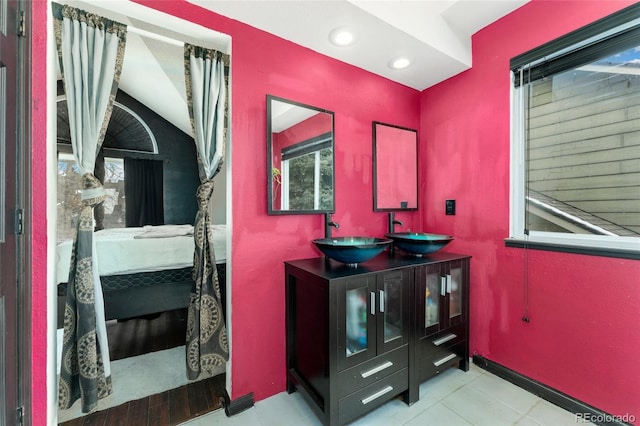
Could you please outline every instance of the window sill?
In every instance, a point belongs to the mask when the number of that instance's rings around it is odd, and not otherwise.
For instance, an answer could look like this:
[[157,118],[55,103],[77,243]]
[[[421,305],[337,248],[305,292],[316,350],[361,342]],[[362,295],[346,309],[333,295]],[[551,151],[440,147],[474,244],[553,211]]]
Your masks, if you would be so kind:
[[536,242],[512,238],[504,239],[506,247],[519,248],[526,248],[530,249],[578,254],[596,256],[619,258],[636,260],[640,260],[640,251],[610,248],[601,248],[543,242]]

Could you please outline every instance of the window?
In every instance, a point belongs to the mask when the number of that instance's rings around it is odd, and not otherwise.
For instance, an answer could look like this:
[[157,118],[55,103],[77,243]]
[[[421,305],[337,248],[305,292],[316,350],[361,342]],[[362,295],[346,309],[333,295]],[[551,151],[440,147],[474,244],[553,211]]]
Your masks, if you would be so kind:
[[640,255],[640,18],[640,5],[635,5],[511,60],[513,87],[512,144],[511,238],[506,244],[517,246],[523,242],[537,244],[542,248],[636,258]]
[[[284,148],[281,153],[282,163],[282,205],[284,210],[318,210],[331,209],[333,201],[332,189],[333,183],[332,165],[333,159],[331,134],[323,134],[318,137]],[[289,182],[296,182],[296,187],[289,185]]]
[[[81,200],[80,196],[82,187],[80,171],[71,153],[59,153],[58,158],[57,201],[57,213],[58,217],[57,226],[58,243],[73,238],[76,232],[78,216],[81,208]],[[104,217],[103,225],[105,229],[125,227],[124,167],[124,161],[120,158],[104,158],[104,181],[103,185],[107,193],[107,197],[103,203]]]
[[126,205],[125,200],[125,176],[124,159],[120,158],[113,158],[105,157],[104,162],[104,179],[103,186],[107,192],[107,197],[103,203],[104,213],[104,229],[118,228],[122,228],[126,227],[125,218]]

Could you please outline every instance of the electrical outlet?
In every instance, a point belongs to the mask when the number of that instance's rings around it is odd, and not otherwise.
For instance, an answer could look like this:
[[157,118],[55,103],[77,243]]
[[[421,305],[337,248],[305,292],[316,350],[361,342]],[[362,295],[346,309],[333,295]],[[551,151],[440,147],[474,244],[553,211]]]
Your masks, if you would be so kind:
[[445,203],[445,214],[448,215],[455,215],[456,213],[456,200],[446,200]]

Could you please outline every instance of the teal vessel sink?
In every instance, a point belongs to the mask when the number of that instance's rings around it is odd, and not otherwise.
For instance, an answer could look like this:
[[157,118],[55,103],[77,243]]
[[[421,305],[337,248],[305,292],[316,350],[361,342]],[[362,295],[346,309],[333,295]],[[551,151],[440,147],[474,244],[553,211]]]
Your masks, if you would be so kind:
[[323,254],[330,258],[351,266],[357,266],[357,264],[371,259],[379,254],[392,244],[392,239],[355,236],[348,236],[346,237],[340,237],[326,238],[313,240],[313,242]]
[[444,247],[453,240],[452,236],[437,234],[409,232],[401,232],[399,233],[389,233],[385,234],[385,237],[390,238],[393,242],[394,246],[411,255],[420,256],[436,252]]

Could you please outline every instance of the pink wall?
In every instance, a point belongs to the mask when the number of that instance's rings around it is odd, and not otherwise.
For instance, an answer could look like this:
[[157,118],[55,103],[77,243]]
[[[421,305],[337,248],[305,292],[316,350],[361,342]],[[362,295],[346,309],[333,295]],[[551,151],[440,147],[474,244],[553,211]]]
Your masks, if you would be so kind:
[[[473,255],[471,282],[471,351],[486,357],[609,413],[640,415],[640,385],[636,365],[640,347],[640,329],[638,321],[640,262],[628,260],[508,248],[503,245],[509,234],[509,62],[510,58],[633,3],[629,1],[578,1],[568,2],[535,0],[473,36],[473,68],[423,92],[421,96],[421,122],[419,135],[422,146],[421,190],[422,200],[420,209],[424,229],[457,237],[448,249]],[[528,271],[529,324],[523,322],[525,292],[525,267]],[[444,199],[457,199],[457,215],[444,216]]]
[[[283,261],[320,255],[310,241],[323,236],[323,217],[319,215],[301,216],[266,216],[266,115],[265,94],[272,94],[329,110],[335,112],[336,212],[333,219],[341,225],[334,235],[383,235],[387,216],[372,212],[372,154],[371,121],[380,120],[410,127],[419,123],[419,94],[415,91],[233,21],[208,18],[200,10],[193,15],[201,24],[212,23],[213,27],[230,34],[233,39],[233,223],[232,346],[232,398],[254,391],[256,401],[285,390],[284,275]],[[410,225],[415,214],[402,216]]]
[[46,2],[33,2],[31,6],[33,27],[31,42],[32,53],[31,58],[32,78],[31,91],[31,112],[32,120],[30,129],[32,141],[31,159],[32,163],[31,178],[31,199],[32,215],[30,219],[31,245],[31,265],[27,265],[31,274],[31,337],[31,386],[32,406],[31,413],[33,425],[47,425],[47,419],[47,238],[47,223],[46,208],[47,204],[46,177],[46,145],[47,131],[46,127],[47,111],[46,86],[46,53],[48,45],[45,24],[47,17]]

